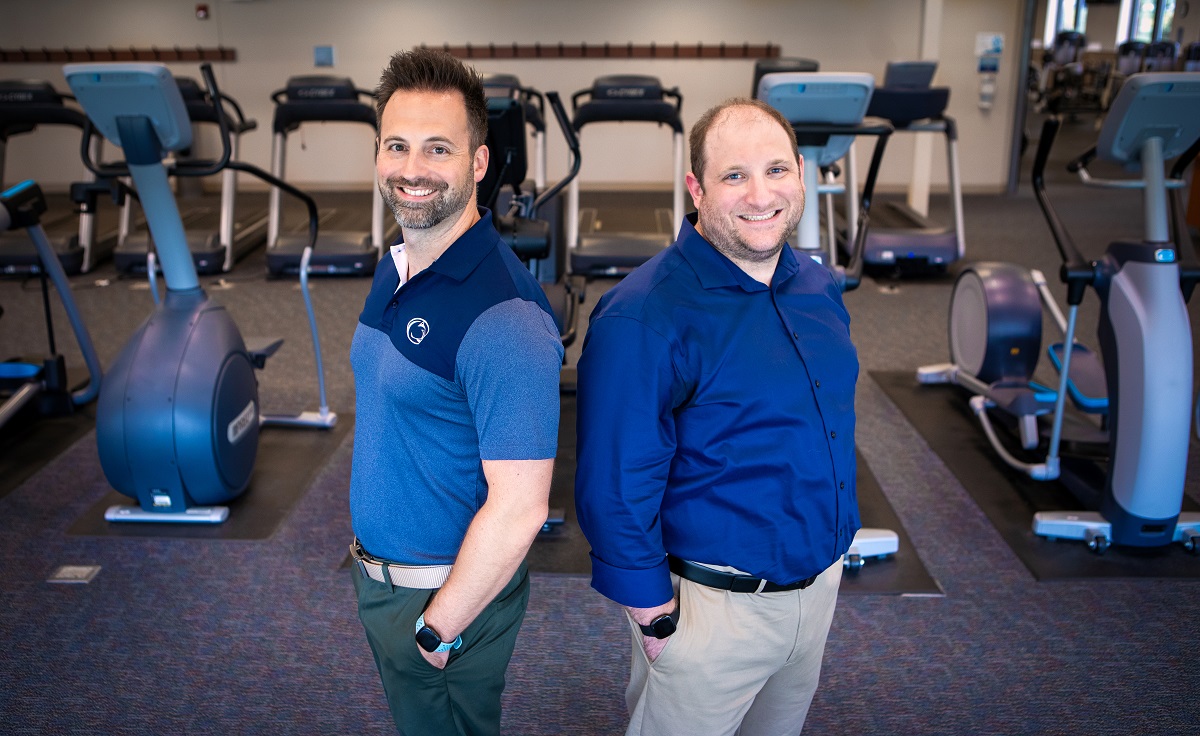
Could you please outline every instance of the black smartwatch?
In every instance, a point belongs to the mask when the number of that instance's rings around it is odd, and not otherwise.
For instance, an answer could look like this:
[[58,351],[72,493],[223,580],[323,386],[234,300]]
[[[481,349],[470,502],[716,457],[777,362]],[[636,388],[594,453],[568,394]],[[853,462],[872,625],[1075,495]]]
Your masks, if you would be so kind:
[[461,647],[462,641],[460,635],[452,642],[444,642],[438,633],[425,624],[423,613],[416,622],[415,639],[420,647],[430,653],[440,653]]
[[664,639],[670,636],[676,632],[679,613],[678,605],[673,613],[660,615],[653,619],[649,625],[638,624],[640,629],[644,636],[659,639]]

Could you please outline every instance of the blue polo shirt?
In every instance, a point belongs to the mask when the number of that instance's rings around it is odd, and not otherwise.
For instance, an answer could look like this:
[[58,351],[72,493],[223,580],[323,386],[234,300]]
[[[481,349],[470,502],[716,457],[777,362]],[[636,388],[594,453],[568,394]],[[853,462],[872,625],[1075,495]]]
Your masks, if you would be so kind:
[[403,283],[397,270],[380,264],[353,337],[351,356],[356,392],[356,420],[350,488],[350,506],[353,531],[370,554],[405,565],[453,564],[469,523],[488,497],[481,461],[555,458],[560,407],[558,388],[563,349],[550,307],[539,284],[497,235],[489,212],[484,208],[478,221],[427,268]]
[[855,489],[854,396],[859,365],[840,292],[826,268],[784,247],[770,287],[753,279],[696,233],[693,214],[682,226],[677,242],[635,271],[604,296],[593,313],[578,368],[578,456],[576,502],[579,522],[592,547],[592,586],[621,605],[652,608],[672,598],[666,553],[699,563],[729,566],[781,585],[822,572],[845,553],[860,524]]

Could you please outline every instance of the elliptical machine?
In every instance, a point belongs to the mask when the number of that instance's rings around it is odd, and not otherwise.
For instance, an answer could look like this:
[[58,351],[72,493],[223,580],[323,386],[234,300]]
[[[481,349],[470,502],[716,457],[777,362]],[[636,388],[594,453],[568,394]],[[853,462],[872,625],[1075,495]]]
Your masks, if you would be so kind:
[[[74,299],[66,272],[40,222],[47,209],[46,200],[39,186],[29,179],[0,193],[0,233],[24,228],[33,244],[37,257],[37,271],[41,279],[43,303],[50,354],[40,364],[17,361],[0,361],[0,429],[4,428],[28,405],[36,405],[41,415],[66,415],[93,401],[99,393],[102,377],[99,359]],[[90,379],[81,387],[73,390],[69,385],[64,359],[56,348],[47,281],[53,282],[85,362]]]
[[[1181,512],[1191,421],[1192,343],[1186,304],[1200,275],[1178,195],[1184,171],[1200,150],[1200,73],[1155,73],[1130,76],[1111,107],[1095,147],[1068,165],[1088,186],[1143,190],[1146,211],[1142,242],[1113,242],[1101,259],[1086,263],[1052,206],[1045,189],[1043,173],[1060,122],[1056,117],[1046,120],[1033,169],[1033,186],[1063,261],[1060,274],[1067,287],[1068,316],[1061,315],[1041,274],[1008,263],[977,263],[963,270],[955,283],[950,309],[949,334],[952,363],[919,368],[920,383],[956,383],[974,393],[969,402],[992,446],[1008,465],[1036,480],[1060,480],[1077,495],[1100,496],[1099,511],[1036,513],[1032,531],[1044,537],[1083,540],[1096,554],[1110,546],[1159,547],[1180,541],[1189,552],[1200,552],[1200,514]],[[1065,334],[1064,343],[1050,346],[1049,355],[1060,376],[1057,391],[1031,381],[1041,346],[1042,313],[1039,297]],[[1078,308],[1089,285],[1096,290],[1102,308],[1098,330],[1102,359],[1074,341]],[[1044,456],[1037,462],[1023,462],[1004,446],[992,425],[992,410],[1015,420],[1023,449]],[[1091,178],[1086,166],[1097,157],[1141,171],[1141,179],[1109,180]],[[1063,426],[1067,396],[1080,411],[1101,416],[1101,422],[1081,422],[1073,438]],[[1059,455],[1068,444],[1100,461]],[[1164,174],[1165,161],[1178,157],[1169,177]]]
[[[191,143],[191,125],[178,87],[165,65],[131,64],[72,64],[64,67],[65,77],[92,122],[105,138],[124,149],[126,164],[102,165],[85,155],[85,165],[99,176],[132,176],[159,254],[167,290],[164,298],[123,349],[103,381],[97,408],[97,440],[102,468],[112,487],[137,500],[140,506],[112,506],[104,516],[109,521],[195,522],[218,523],[228,517],[228,508],[218,505],[239,496],[248,486],[256,458],[259,427],[269,423],[328,428],[337,421],[326,405],[320,347],[307,282],[307,264],[317,232],[316,204],[309,196],[252,165],[232,161],[229,122],[220,115],[222,154],[220,161],[181,161],[169,169],[162,161],[168,152],[184,149]],[[208,176],[229,166],[251,173],[305,201],[310,214],[310,242],[299,271],[314,342],[321,409],[290,417],[268,417],[260,414],[256,374],[283,342],[275,339],[247,347],[227,310],[211,301],[201,288],[168,176]],[[221,99],[210,65],[201,68],[211,99]],[[86,153],[94,130],[89,126],[83,148]]]
[[[545,191],[540,191],[535,181],[534,191],[521,191],[526,173],[525,127],[530,106],[515,95],[488,97],[489,119],[487,145],[492,153],[487,173],[479,185],[480,202],[491,210],[500,199],[501,190],[506,187],[513,191],[506,212],[494,211],[493,222],[501,238],[537,277],[552,308],[564,347],[571,345],[577,335],[576,314],[583,297],[583,286],[562,271],[564,252],[562,240],[549,220],[539,218],[539,211],[556,197],[578,175],[581,160],[578,140],[557,92],[550,91],[545,94],[569,148],[571,162],[567,175]],[[544,121],[538,134],[544,142]],[[514,90],[524,91],[528,89],[514,86]]]

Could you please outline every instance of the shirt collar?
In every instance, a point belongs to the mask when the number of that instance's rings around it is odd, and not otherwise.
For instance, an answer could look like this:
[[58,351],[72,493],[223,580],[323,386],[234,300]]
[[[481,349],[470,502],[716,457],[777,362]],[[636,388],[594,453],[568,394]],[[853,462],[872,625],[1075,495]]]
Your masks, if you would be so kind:
[[[494,248],[499,237],[493,225],[492,214],[488,208],[478,207],[480,219],[465,232],[453,243],[429,266],[428,270],[439,273],[462,282],[482,261]],[[401,234],[391,249],[394,255],[398,246],[403,251],[403,238]],[[403,273],[400,281],[405,280]]]
[[[696,273],[704,289],[712,289],[739,286],[748,291],[759,291],[770,288],[746,274],[741,268],[713,246],[695,227],[698,214],[693,212],[686,216],[680,230],[677,241],[680,251]],[[798,269],[798,264],[790,246],[786,245],[781,252],[772,281],[772,286],[776,286],[794,275]]]

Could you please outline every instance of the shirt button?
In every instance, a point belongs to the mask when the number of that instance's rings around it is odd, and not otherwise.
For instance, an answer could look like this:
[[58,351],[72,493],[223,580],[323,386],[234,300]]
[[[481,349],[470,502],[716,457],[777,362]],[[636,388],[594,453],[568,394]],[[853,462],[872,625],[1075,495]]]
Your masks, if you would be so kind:
[[798,339],[798,334],[797,332],[793,332],[793,338]]
[[831,430],[830,435],[832,439],[836,439],[836,431],[832,431]]
[[815,386],[816,388],[820,388],[821,382],[818,380],[815,381]]
[[845,488],[845,484],[844,482],[840,482],[839,485],[839,489],[843,489]]

